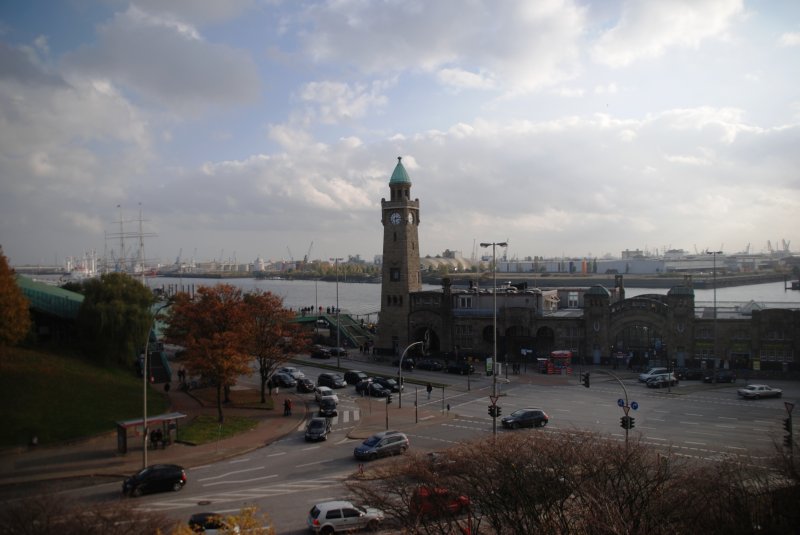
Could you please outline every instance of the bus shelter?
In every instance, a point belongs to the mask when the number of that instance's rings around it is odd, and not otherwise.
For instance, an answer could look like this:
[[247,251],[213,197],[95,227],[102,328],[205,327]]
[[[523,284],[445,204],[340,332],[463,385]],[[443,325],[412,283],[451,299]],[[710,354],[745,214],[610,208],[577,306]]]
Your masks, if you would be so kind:
[[[177,438],[178,420],[186,417],[185,413],[173,412],[147,417],[146,431],[160,430],[163,437],[163,444],[165,445],[174,443]],[[129,429],[133,429],[133,437],[139,437],[139,441],[143,441],[142,435],[145,431],[145,426],[143,426],[143,418],[116,422],[117,432],[118,452],[122,454],[126,454],[128,450],[128,435]]]

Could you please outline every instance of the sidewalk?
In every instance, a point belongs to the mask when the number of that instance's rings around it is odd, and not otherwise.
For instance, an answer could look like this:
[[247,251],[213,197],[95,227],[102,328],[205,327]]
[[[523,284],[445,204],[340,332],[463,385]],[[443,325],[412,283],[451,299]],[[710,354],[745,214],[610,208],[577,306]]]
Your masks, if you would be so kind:
[[[37,483],[81,479],[86,480],[119,479],[132,475],[143,466],[142,438],[129,431],[128,438],[128,453],[118,454],[116,429],[104,434],[72,443],[0,452],[0,495],[19,490],[21,484],[35,488]],[[147,454],[147,464],[166,463],[179,464],[188,468],[208,464],[230,457],[243,454],[271,443],[301,428],[306,417],[306,408],[303,398],[293,393],[277,395],[277,399],[281,400],[288,396],[294,401],[295,409],[291,417],[284,417],[281,403],[276,403],[277,409],[271,410],[225,407],[226,416],[247,416],[258,420],[256,427],[250,431],[215,442],[195,446],[181,443],[172,444],[163,449],[148,449]],[[179,420],[179,427],[201,414],[216,414],[216,407],[204,405],[187,393],[173,387],[169,394],[171,411],[186,414],[187,418]],[[70,483],[80,486],[80,481]]]

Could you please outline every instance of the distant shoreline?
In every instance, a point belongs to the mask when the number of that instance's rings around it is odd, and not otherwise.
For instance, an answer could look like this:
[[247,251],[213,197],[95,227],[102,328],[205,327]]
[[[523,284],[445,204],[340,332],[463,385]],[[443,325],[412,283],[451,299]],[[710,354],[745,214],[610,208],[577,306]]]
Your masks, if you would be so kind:
[[[498,272],[497,277],[498,284],[511,281],[515,283],[526,282],[530,288],[577,287],[600,285],[607,288],[613,288],[615,283],[615,274],[586,274],[512,273]],[[786,281],[792,280],[789,274],[774,273],[750,274],[718,274],[716,278],[708,274],[692,274],[692,288],[699,289],[713,288],[716,282],[716,288],[741,286]],[[252,273],[223,272],[219,273],[160,274],[159,277],[192,279],[199,278],[225,280],[247,278],[295,280],[312,280],[335,281],[335,277],[321,277],[303,273],[277,273],[271,276],[267,275],[256,276]],[[624,287],[637,288],[669,288],[686,285],[683,275],[623,275]],[[491,274],[484,272],[479,276],[473,273],[455,274],[447,275],[455,286],[466,286],[470,280],[477,281],[482,287],[493,280]],[[346,283],[380,283],[380,277],[371,276],[355,276],[351,274],[347,276]],[[423,283],[441,286],[442,275],[430,276],[423,274]]]

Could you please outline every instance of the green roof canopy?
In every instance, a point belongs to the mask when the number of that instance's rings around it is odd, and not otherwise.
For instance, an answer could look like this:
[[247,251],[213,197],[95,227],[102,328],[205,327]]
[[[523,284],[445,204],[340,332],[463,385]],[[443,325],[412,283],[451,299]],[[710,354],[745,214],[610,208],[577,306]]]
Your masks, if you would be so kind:
[[390,185],[397,184],[411,184],[409,176],[401,162],[401,157],[398,157],[398,162],[393,172],[389,183]]

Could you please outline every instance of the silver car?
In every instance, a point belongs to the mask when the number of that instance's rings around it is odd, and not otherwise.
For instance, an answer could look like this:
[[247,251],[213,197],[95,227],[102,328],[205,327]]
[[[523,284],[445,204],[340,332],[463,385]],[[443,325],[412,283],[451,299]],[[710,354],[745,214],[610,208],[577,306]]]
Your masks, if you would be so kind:
[[762,384],[751,384],[737,390],[737,392],[740,397],[747,399],[757,399],[769,397],[775,397],[780,398],[782,395],[782,389],[775,388]]
[[367,507],[359,507],[348,501],[329,501],[316,504],[310,510],[307,521],[309,529],[316,533],[327,535],[335,533],[357,530],[366,528],[375,531],[384,517],[384,513],[378,509]]

